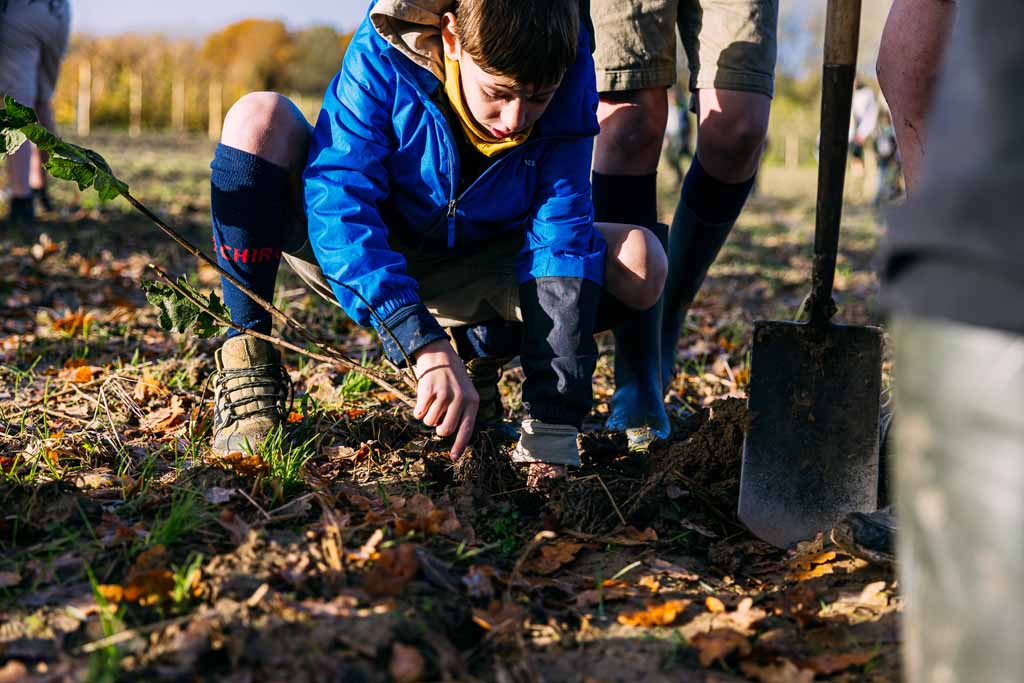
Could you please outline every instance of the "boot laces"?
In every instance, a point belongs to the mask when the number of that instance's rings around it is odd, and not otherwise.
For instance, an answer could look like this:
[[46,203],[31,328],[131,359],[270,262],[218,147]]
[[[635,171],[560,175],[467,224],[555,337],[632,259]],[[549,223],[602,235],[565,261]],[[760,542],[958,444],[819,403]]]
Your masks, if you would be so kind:
[[[229,425],[238,419],[261,415],[283,420],[292,408],[294,396],[294,388],[289,376],[281,364],[265,364],[242,368],[220,370],[213,379],[215,395],[220,396],[215,405],[215,419],[223,426]],[[250,404],[269,401],[270,405],[254,406]],[[246,380],[235,384],[228,385],[234,380]],[[251,395],[238,395],[242,392],[251,392]]]

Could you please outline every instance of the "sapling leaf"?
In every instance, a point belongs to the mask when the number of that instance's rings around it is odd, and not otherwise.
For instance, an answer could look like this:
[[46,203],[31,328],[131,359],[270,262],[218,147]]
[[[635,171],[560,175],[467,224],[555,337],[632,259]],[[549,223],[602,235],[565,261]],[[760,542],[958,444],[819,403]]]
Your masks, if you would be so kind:
[[221,337],[227,330],[214,316],[230,320],[230,312],[213,292],[205,296],[196,290],[185,277],[181,275],[174,285],[156,281],[142,281],[141,286],[149,302],[160,311],[160,324],[162,328],[169,331],[174,330],[180,333],[190,332],[201,338]]
[[39,124],[34,111],[7,96],[4,100],[4,108],[0,110],[0,155],[5,156],[17,150],[26,139],[34,143],[40,150],[49,154],[50,158],[45,168],[56,178],[77,182],[81,191],[93,186],[103,202],[128,193],[128,185],[114,176],[108,163],[96,152],[65,141]]

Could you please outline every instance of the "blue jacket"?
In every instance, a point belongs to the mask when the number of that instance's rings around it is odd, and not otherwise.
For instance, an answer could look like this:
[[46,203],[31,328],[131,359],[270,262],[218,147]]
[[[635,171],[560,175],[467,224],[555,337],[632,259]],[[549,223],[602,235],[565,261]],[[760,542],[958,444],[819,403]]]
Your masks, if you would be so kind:
[[391,359],[400,362],[402,357],[358,293],[386,323],[409,354],[444,334],[421,302],[417,282],[407,274],[404,257],[388,245],[389,230],[436,249],[459,249],[509,230],[524,230],[525,240],[517,259],[518,279],[524,285],[539,278],[567,278],[602,285],[606,243],[594,226],[590,179],[593,138],[598,131],[596,109],[598,100],[588,31],[581,29],[577,59],[526,143],[504,154],[465,190],[458,193],[459,163],[455,134],[431,97],[442,86],[435,73],[417,64],[378,33],[367,16],[348,47],[341,71],[330,84],[316,125],[305,175],[305,196],[311,246],[342,307],[358,324],[375,326]]

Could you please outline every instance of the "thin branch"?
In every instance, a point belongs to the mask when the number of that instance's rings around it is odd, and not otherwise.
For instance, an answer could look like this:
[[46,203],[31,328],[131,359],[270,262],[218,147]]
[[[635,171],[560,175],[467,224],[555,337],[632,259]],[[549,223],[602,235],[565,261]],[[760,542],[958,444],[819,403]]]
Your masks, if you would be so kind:
[[330,356],[310,351],[286,340],[243,327],[213,311],[200,300],[195,298],[191,293],[181,287],[164,271],[153,263],[148,266],[177,293],[186,298],[220,323],[233,329],[244,335],[249,336],[297,353],[318,361],[342,366],[365,375],[384,389],[392,393],[409,407],[415,407],[415,401],[410,398],[402,391],[393,385],[386,377],[339,354]]

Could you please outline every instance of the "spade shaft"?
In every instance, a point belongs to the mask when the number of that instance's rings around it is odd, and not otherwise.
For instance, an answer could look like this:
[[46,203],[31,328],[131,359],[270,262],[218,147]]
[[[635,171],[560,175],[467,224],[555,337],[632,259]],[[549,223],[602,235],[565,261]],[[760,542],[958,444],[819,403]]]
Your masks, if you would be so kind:
[[835,324],[831,321],[836,309],[832,296],[840,229],[850,116],[857,55],[861,0],[829,0],[824,59],[818,186],[813,262],[807,322],[759,321],[755,325],[749,396],[750,424],[744,444],[738,516],[756,536],[783,548],[832,526],[850,511],[875,509],[878,471],[878,426],[881,377],[881,330],[873,327]]

